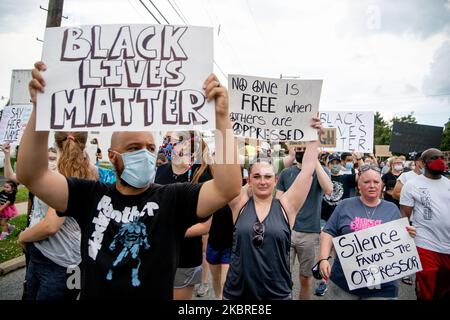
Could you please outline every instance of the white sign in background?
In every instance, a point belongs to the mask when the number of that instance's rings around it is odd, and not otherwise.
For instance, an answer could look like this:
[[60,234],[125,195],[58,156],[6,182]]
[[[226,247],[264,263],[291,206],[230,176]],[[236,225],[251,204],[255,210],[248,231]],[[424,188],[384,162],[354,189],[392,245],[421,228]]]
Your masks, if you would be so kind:
[[204,82],[213,70],[213,28],[203,27],[161,25],[98,25],[76,27],[50,28],[46,29],[42,60],[47,64],[47,71],[42,73],[46,83],[45,92],[37,95],[37,130],[116,131],[124,130],[129,131],[149,130],[154,131],[184,130],[194,128],[204,130],[215,128],[215,105],[206,101],[202,87]]
[[374,125],[374,112],[336,111],[320,111],[319,116],[322,122],[322,126],[325,128],[336,128],[336,148],[324,148],[324,150],[342,152],[351,152],[353,151],[365,153],[373,153]]
[[31,115],[32,109],[32,105],[28,104],[29,105],[13,105],[5,106],[2,113],[0,124],[0,143],[10,143],[11,145],[15,145],[19,144],[24,131]]
[[341,236],[333,238],[333,243],[346,278],[350,290],[366,287],[375,287],[383,283],[389,282],[417,272],[421,271],[422,267],[414,240],[405,229],[409,224],[407,217]]
[[323,80],[293,80],[266,78],[238,75],[228,75],[228,85],[230,100],[230,116],[234,132],[236,136],[261,140],[286,141],[308,141],[317,140],[317,131],[311,128],[311,119],[317,114]]

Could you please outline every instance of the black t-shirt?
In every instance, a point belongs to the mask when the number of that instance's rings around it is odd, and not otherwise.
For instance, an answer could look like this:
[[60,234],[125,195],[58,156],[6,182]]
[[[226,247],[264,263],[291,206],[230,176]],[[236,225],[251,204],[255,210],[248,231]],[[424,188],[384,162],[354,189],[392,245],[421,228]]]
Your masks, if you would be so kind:
[[[393,190],[396,184],[396,182],[398,178],[400,175],[397,176],[392,173],[393,172],[388,172],[382,176],[382,180],[385,185],[387,191],[388,190]],[[399,207],[399,200],[394,199],[392,196],[385,192],[384,193],[384,200],[394,203]]]
[[8,193],[4,190],[3,189],[0,193],[0,205],[2,205],[6,203],[8,200],[10,203],[10,205],[14,204],[14,203],[16,199],[16,193]]
[[232,215],[232,211],[228,205],[219,210],[213,215],[211,227],[209,232],[208,243],[210,246],[216,250],[224,250],[232,247],[233,237],[233,231],[234,227]]
[[69,192],[68,207],[65,213],[58,213],[58,215],[74,217],[79,224],[82,232],[81,246],[82,264],[82,280],[81,299],[145,299],[168,300],[173,298],[173,284],[181,242],[188,227],[198,222],[196,211],[201,184],[177,184],[165,186],[151,185],[143,194],[126,196],[120,193],[114,185],[81,179],[67,178]]
[[[203,260],[202,245],[202,236],[185,238],[184,238],[181,245],[178,268],[193,268],[201,265]],[[154,182],[161,185],[165,185],[188,181],[188,171],[180,175],[174,174],[170,163],[166,163],[158,167]],[[212,177],[206,169],[199,179],[199,182],[205,182],[212,179]],[[196,171],[201,166],[195,163],[192,168],[192,174],[191,179],[192,179]],[[184,208],[180,209],[184,211]]]
[[329,196],[324,194],[323,198],[321,216],[322,220],[328,221],[329,218],[338,204],[340,203],[342,199],[350,198],[350,192],[352,188],[355,188],[356,184],[356,174],[346,174],[344,175],[339,175],[337,176],[331,175],[331,179],[333,186],[333,193]]

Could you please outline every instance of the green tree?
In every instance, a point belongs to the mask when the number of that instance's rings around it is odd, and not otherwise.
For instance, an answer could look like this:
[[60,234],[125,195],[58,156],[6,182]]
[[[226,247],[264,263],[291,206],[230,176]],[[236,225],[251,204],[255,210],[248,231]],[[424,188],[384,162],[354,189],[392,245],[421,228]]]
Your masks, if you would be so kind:
[[442,151],[450,151],[450,118],[449,120],[445,125],[443,134],[441,142],[440,149]]
[[406,116],[396,117],[395,115],[393,118],[390,122],[391,122],[391,129],[394,122],[406,123],[413,124],[417,124],[417,121],[414,115],[414,112],[412,112]]
[[375,130],[374,137],[374,145],[388,145],[390,144],[391,134],[391,129],[387,121],[384,120],[382,116],[379,112],[376,112],[375,115],[374,120],[375,124],[374,126]]

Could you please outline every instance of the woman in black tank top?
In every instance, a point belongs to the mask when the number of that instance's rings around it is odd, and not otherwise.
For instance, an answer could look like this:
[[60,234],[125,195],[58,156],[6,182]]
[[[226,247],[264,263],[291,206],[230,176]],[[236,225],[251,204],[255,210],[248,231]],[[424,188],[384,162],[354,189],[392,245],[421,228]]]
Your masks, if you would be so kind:
[[[312,181],[312,176],[318,156],[319,141],[306,142],[306,150],[303,161],[303,169],[289,189],[278,199],[273,199],[273,194],[276,183],[275,170],[269,162],[259,162],[250,166],[248,184],[243,189],[240,195],[229,204],[233,214],[233,220],[235,224],[230,266],[224,288],[223,299],[257,300],[280,299],[291,299],[292,284],[289,266],[290,231],[294,223],[296,214],[303,204],[309,191]],[[320,120],[314,117],[312,127],[320,130]]]

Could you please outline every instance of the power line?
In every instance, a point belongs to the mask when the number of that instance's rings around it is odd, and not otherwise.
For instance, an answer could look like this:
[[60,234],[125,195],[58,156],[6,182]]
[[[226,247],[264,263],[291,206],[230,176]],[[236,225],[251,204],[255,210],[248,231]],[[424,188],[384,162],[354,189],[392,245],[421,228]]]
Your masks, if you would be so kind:
[[156,6],[153,2],[154,1],[150,0],[149,1],[157,11],[163,18],[166,22],[168,24],[170,24],[168,21]]
[[182,13],[181,9],[175,0],[173,0],[173,2],[178,9],[181,14],[185,19],[187,22],[187,20],[186,16]]
[[[169,2],[176,13],[185,24],[189,24],[187,20],[188,19],[185,20],[182,16],[181,17],[182,13],[180,9],[180,13],[176,9],[171,3],[172,2],[168,1]],[[168,24],[170,24],[169,22],[157,7],[151,0],[149,0],[158,12]],[[214,59],[213,61],[214,63],[217,67],[224,77],[226,80],[227,78],[227,76],[222,69]],[[158,23],[159,24],[161,24],[151,12],[145,5],[142,1],[143,0],[140,0],[140,1],[151,15],[153,16]]]
[[[174,6],[170,0],[168,0],[168,2],[172,8],[178,16],[183,22],[183,23],[188,24],[189,24],[186,17],[186,19],[183,17],[185,17],[182,13],[180,14],[179,12]],[[179,9],[180,11],[181,13],[181,9]],[[179,8],[178,5],[177,7]]]
[[162,24],[160,22],[155,16],[148,8],[144,3],[142,0],[139,0],[140,2],[145,8],[152,16],[156,21],[158,24]]

